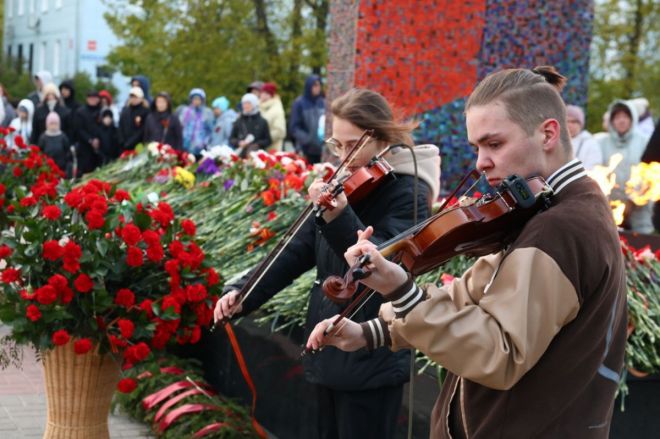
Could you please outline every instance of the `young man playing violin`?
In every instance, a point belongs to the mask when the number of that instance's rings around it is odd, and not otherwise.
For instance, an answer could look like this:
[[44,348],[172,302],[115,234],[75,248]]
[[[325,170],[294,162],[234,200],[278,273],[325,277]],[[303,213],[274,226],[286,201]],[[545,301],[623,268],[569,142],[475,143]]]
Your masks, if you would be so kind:
[[[429,216],[431,202],[439,193],[440,162],[438,149],[431,144],[414,147],[418,171],[418,184],[415,190],[413,155],[405,148],[392,149],[383,156],[395,172],[358,202],[349,201],[351,194],[339,193],[334,200],[335,207],[324,211],[319,218],[310,217],[250,293],[243,297],[239,291],[247,281],[247,275],[237,283],[226,287],[227,293],[216,303],[215,320],[245,315],[256,309],[307,271],[316,267],[317,279],[310,292],[305,336],[308,336],[317,323],[342,311],[348,304],[336,304],[325,296],[321,289],[321,280],[331,274],[348,270],[343,254],[353,242],[355,234],[369,224],[374,224],[378,231],[370,238],[378,244],[413,226],[417,205],[417,219],[421,221]],[[385,347],[371,351],[348,353],[337,350],[328,350],[304,357],[305,378],[314,385],[317,398],[316,437],[332,439],[385,439],[393,437],[402,399],[403,385],[409,378],[410,351],[393,352]],[[344,161],[366,130],[373,130],[373,135],[355,154],[353,161],[347,165],[349,171],[356,171],[391,145],[412,144],[411,131],[414,125],[396,121],[386,100],[378,93],[363,89],[354,89],[332,102],[332,137],[328,142],[329,148]],[[376,317],[382,301],[378,294],[354,316],[356,321],[366,321]],[[308,188],[311,201],[316,203],[327,188],[323,180],[317,180]]]
[[377,319],[361,324],[347,320],[338,325],[342,330],[324,334],[333,319],[318,323],[306,345],[312,350],[328,344],[346,351],[369,350],[387,346],[394,351],[415,347],[449,371],[432,414],[431,438],[608,438],[615,393],[622,371],[626,334],[626,291],[624,267],[617,233],[607,201],[594,181],[587,176],[580,161],[573,158],[563,102],[559,93],[565,81],[552,67],[529,69],[510,69],[491,74],[478,85],[466,103],[467,138],[477,151],[477,169],[485,173],[491,186],[496,186],[511,174],[543,177],[554,191],[549,208],[532,217],[504,250],[478,259],[470,269],[448,286],[428,285],[421,289],[401,267],[385,259],[370,240],[377,227],[358,232],[358,242],[344,254],[349,265],[369,254],[368,270],[372,273],[360,282],[382,294],[384,302]]

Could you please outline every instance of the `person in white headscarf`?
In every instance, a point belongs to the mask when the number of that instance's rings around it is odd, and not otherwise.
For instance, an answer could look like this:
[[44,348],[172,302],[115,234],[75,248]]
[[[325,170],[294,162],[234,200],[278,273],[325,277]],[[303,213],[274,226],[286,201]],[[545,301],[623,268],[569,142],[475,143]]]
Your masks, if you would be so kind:
[[259,99],[255,94],[247,93],[241,98],[241,114],[234,124],[232,130],[230,137],[230,145],[237,151],[240,156],[245,157],[248,152],[260,149],[267,149],[271,144],[271,139],[267,121],[260,115],[259,108]]
[[43,70],[38,72],[34,75],[33,80],[35,87],[35,91],[31,92],[27,97],[27,99],[31,100],[35,108],[42,102],[44,93],[43,92],[43,88],[48,84],[53,82],[52,74],[49,71]]
[[638,119],[637,130],[642,134],[647,137],[651,137],[653,133],[655,126],[652,115],[650,109],[649,101],[646,98],[642,97],[641,98],[637,98],[630,100],[631,104],[635,107],[638,115]]
[[567,122],[567,126],[571,139],[574,156],[582,161],[585,169],[589,170],[602,163],[602,153],[598,143],[590,132],[584,129],[585,121],[585,117],[582,108],[574,105],[566,105]]
[[19,102],[17,109],[18,116],[11,121],[9,127],[14,129],[14,132],[9,136],[11,139],[7,141],[9,145],[14,145],[15,136],[21,136],[26,144],[28,143],[32,132],[32,121],[34,113],[34,105],[30,99],[24,99]]

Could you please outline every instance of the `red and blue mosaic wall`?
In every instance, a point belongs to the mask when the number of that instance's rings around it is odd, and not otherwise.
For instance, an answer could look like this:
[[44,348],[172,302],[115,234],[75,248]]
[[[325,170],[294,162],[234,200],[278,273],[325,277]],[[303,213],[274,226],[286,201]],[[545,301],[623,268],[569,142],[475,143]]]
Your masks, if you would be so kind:
[[444,0],[334,0],[331,4],[330,59],[328,67],[328,95],[330,100],[354,86],[378,90],[399,110],[421,122],[415,136],[416,143],[434,143],[441,148],[443,189],[450,189],[474,163],[475,156],[466,139],[464,112],[465,99],[477,83],[489,73],[504,68],[552,64],[569,79],[563,95],[567,103],[582,105],[586,103],[589,53],[593,18],[593,2],[589,0],[497,0],[466,1]]

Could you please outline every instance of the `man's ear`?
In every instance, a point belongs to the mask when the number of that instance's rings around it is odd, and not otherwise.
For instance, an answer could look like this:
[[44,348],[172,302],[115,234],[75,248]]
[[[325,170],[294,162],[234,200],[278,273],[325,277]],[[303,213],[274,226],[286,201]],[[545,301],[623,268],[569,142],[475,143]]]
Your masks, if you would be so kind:
[[543,149],[548,151],[555,148],[561,144],[560,133],[560,125],[558,120],[550,118],[552,119],[546,119],[539,127],[540,132],[542,141]]

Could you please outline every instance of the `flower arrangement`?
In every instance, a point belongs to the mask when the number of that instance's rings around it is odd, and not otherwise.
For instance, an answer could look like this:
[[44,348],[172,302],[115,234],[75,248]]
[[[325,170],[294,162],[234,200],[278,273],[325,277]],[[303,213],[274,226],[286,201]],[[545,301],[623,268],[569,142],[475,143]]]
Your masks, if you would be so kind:
[[[219,286],[219,277],[197,242],[195,223],[189,219],[179,219],[167,202],[134,201],[127,192],[103,181],[92,180],[83,185],[69,190],[45,181],[34,184],[30,192],[12,203],[14,210],[8,218],[14,222],[13,230],[5,230],[0,250],[1,265],[0,278],[0,320],[12,327],[12,336],[18,343],[31,343],[40,351],[73,342],[76,352],[82,355],[94,348],[103,353],[110,351],[122,355],[124,369],[150,357],[150,351],[163,349],[168,343],[197,343],[201,334],[201,327],[209,325]],[[120,390],[131,390],[121,383]]]

